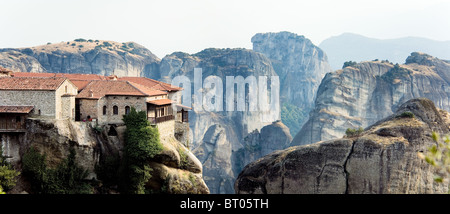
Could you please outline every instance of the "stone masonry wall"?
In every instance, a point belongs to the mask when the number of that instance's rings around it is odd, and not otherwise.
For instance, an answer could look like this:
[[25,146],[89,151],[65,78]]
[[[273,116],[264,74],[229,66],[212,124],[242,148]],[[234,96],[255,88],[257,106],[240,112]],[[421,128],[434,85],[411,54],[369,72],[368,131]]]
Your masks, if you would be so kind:
[[55,91],[28,91],[0,90],[0,105],[11,105],[30,106],[34,106],[34,115],[38,115],[40,109],[41,115],[42,116],[52,117],[56,117],[56,113],[55,102],[56,102],[55,95]]

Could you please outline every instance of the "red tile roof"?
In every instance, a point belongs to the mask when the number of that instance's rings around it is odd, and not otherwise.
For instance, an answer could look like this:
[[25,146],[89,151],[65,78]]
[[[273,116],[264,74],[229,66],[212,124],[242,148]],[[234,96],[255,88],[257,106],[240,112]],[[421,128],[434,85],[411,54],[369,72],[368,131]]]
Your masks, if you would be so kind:
[[84,89],[90,82],[91,81],[85,80],[71,80],[71,81],[78,89],[78,91],[80,91]]
[[173,102],[172,100],[168,99],[161,99],[157,100],[148,101],[146,102],[154,105],[165,105],[172,104]]
[[161,90],[166,91],[177,91],[182,90],[182,88],[174,86],[170,84],[162,82],[148,78],[142,77],[121,77],[117,78],[120,80],[124,80],[142,85],[143,85],[151,89]]
[[[105,96],[110,96],[114,95],[123,96],[150,96],[166,94],[168,93],[166,92],[155,90],[150,89],[144,86],[126,81],[116,80],[101,80],[99,81],[92,81],[76,96],[77,98],[94,99],[99,99]],[[92,96],[90,95],[92,91]]]
[[46,90],[50,91],[57,90],[66,79],[66,78],[59,77],[53,78],[47,78],[27,77],[4,77],[0,78],[0,90]]
[[79,81],[83,80],[87,81],[96,80],[106,80],[107,78],[103,76],[95,74],[78,74],[58,73],[38,73],[20,72],[15,72],[13,73],[14,77],[65,77],[72,81],[75,80],[79,80]]
[[0,106],[0,113],[23,113],[27,114],[31,112],[31,109],[32,111],[34,107],[32,106]]
[[149,96],[163,95],[168,93],[160,90],[151,89],[143,85],[132,82],[127,82],[136,88],[140,91]]

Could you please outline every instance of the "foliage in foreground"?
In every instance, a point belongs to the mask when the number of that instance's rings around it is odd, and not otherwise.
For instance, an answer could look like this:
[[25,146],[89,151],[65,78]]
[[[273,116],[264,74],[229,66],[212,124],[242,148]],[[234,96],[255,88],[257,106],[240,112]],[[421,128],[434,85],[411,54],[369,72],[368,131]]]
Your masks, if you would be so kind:
[[5,194],[4,190],[5,191],[9,190],[15,186],[17,181],[16,179],[20,174],[20,172],[16,171],[11,165],[11,164],[6,161],[6,157],[3,156],[3,152],[1,148],[0,146],[0,194]]
[[436,175],[434,180],[440,183],[444,181],[444,179],[448,179],[450,172],[450,137],[448,136],[442,138],[435,132],[432,133],[432,138],[436,143],[436,145],[431,146],[425,154],[419,152],[418,155],[420,158],[424,160],[431,165],[436,169]]

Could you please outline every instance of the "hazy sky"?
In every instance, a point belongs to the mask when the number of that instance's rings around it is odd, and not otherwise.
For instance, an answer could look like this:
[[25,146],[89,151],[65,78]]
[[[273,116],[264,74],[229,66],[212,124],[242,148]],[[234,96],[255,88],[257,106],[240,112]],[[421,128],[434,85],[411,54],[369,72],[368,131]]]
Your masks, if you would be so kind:
[[252,48],[251,37],[258,32],[269,32],[288,31],[303,35],[310,39],[317,45],[326,38],[348,32],[355,33],[370,37],[383,39],[409,36],[422,37],[443,41],[450,40],[450,0],[313,0],[305,1],[273,0],[164,0],[157,1],[118,0],[43,0],[39,1],[29,0],[0,0],[1,17],[0,26],[0,48],[37,46],[51,42],[71,41],[77,38],[109,40],[121,42],[134,41],[147,47],[160,58],[175,51],[195,53],[209,47],[226,48]]

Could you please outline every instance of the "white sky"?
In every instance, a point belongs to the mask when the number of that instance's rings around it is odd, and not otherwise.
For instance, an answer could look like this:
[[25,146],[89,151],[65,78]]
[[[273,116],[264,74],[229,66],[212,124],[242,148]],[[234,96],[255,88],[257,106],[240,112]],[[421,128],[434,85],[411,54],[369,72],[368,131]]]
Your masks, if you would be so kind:
[[304,35],[318,45],[324,39],[347,32],[355,33],[370,37],[384,39],[411,36],[428,38],[443,41],[450,40],[450,1],[446,0],[313,0],[306,1],[274,0],[163,0],[156,1],[119,0],[44,0],[40,1],[28,0],[0,0],[0,48],[10,48],[36,46],[52,42],[71,41],[77,38],[109,40],[121,42],[133,41],[145,46],[160,58],[175,51],[195,53],[209,47],[226,48],[252,48],[251,38],[255,33],[286,31]]

